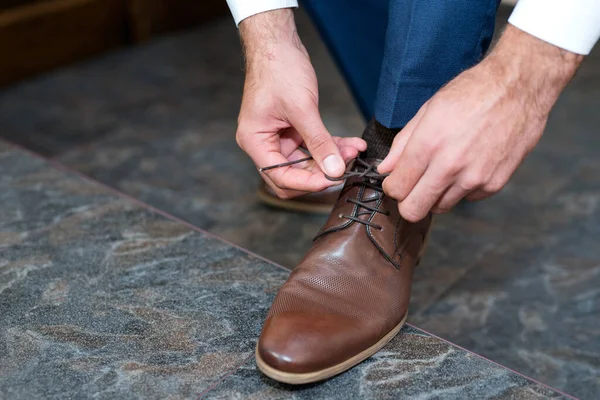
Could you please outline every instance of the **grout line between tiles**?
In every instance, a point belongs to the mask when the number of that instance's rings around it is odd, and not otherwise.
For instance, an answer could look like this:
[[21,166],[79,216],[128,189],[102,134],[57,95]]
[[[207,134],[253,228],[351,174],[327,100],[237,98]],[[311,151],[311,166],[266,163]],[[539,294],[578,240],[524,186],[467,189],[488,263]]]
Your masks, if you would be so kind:
[[[169,219],[182,224],[191,229],[202,234],[225,243],[241,251],[289,273],[291,270],[277,263],[257,254],[215,234],[211,233],[167,212],[157,208],[134,197],[116,188],[97,180],[74,169],[54,159],[46,157],[22,146],[0,137],[0,141],[11,147],[16,148],[28,154],[49,164],[59,170],[73,174],[85,181],[92,184],[101,186],[111,193],[119,197],[124,198],[145,209]],[[430,332],[409,323],[405,324],[410,326],[452,346],[467,352],[495,365],[518,375],[528,380],[543,386],[560,394],[574,400],[578,400],[577,398],[514,370],[440,337]],[[209,391],[213,389],[225,379],[236,371],[251,359],[255,355],[252,354],[241,363],[226,373],[223,377],[208,388],[201,392],[199,396],[203,396]]]
[[440,337],[428,331],[416,326],[409,323],[405,324],[415,329],[423,332],[437,339],[450,345],[466,352],[497,366],[509,371],[526,379],[533,382],[545,387],[562,395],[568,398],[575,400],[579,400],[579,399],[562,391],[555,388],[528,376],[513,369],[503,365],[484,356],[474,352],[454,343]]

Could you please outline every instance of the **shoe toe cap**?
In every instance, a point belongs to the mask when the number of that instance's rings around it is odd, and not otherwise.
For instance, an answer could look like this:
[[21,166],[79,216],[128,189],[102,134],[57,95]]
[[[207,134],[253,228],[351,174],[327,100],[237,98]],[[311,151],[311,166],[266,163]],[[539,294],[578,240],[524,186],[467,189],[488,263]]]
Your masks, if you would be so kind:
[[331,315],[285,312],[273,316],[266,321],[258,345],[258,354],[262,361],[270,367],[282,372],[291,373],[311,373],[336,365],[351,357],[357,352],[361,351],[361,345],[364,341],[364,331],[356,320],[338,315]]

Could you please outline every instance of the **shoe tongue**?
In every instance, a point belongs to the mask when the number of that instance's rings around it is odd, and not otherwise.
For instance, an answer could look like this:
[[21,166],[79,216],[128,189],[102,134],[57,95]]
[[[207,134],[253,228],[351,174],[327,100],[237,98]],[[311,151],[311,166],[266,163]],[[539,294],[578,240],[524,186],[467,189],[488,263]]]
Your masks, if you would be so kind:
[[367,157],[365,153],[363,152],[364,153],[360,153],[358,159],[359,159],[370,165],[378,165],[384,160],[382,159],[371,157]]
[[[362,153],[358,160],[361,161],[355,161],[351,171],[362,173],[368,166],[375,166],[379,165],[382,161],[381,159],[373,158],[364,158]],[[362,201],[372,201],[380,197],[380,192],[374,189],[369,187],[365,187],[362,196]],[[382,182],[381,180],[365,178],[361,178],[373,185],[381,186]]]

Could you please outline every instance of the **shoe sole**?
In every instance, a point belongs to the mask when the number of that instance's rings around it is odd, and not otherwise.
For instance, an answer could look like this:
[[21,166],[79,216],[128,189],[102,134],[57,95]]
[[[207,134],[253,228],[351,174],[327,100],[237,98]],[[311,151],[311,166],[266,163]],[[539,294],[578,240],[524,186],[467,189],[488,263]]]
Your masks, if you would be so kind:
[[307,213],[328,215],[331,211],[333,207],[333,204],[316,204],[294,200],[292,199],[286,200],[280,199],[266,192],[263,188],[258,188],[257,194],[261,201],[267,205],[276,208],[299,212]]
[[396,336],[405,323],[408,313],[406,313],[401,322],[377,342],[368,348],[343,362],[325,369],[308,373],[291,373],[278,370],[270,366],[262,360],[259,354],[257,345],[256,352],[256,359],[258,367],[263,374],[277,381],[289,384],[295,385],[311,383],[327,379],[343,372],[357,365],[377,352]]

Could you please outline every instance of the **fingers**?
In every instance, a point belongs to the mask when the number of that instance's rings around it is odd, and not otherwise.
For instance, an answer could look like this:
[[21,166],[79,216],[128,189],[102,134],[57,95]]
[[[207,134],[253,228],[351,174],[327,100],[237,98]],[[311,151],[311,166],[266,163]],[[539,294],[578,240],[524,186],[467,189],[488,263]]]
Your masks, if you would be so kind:
[[466,196],[466,199],[470,201],[478,201],[486,199],[499,192],[502,190],[516,169],[518,165],[509,164],[503,168],[499,169],[488,182],[483,185],[478,189],[472,192]]
[[[286,186],[289,184],[294,185],[294,182],[289,182],[289,181],[291,175],[285,176],[286,182],[283,186],[279,179],[276,184],[266,172],[262,174],[263,178],[279,198],[284,199],[288,199],[311,192],[321,191],[331,186],[335,186],[344,183],[339,181],[321,180],[323,175],[313,159],[300,163],[291,165],[290,167],[296,169],[311,172],[315,178],[315,182],[323,182],[323,187],[315,186],[309,190],[295,190],[295,186]],[[345,147],[340,150],[343,157],[347,157],[348,161],[356,157],[357,150],[352,147]],[[306,154],[298,148],[286,157],[290,161],[302,159],[306,157]],[[274,177],[277,179],[280,177]]]
[[339,177],[345,172],[345,164],[341,156],[339,149],[334,140],[323,124],[316,104],[311,103],[311,105],[303,108],[299,107],[295,108],[292,113],[288,116],[290,122],[302,137],[308,149],[322,171],[326,174],[333,177]]
[[341,149],[340,147],[340,152],[344,161],[346,165],[352,160],[358,157],[359,153],[359,151],[354,147],[342,147]]
[[300,147],[303,142],[303,140],[299,133],[292,127],[284,130],[280,135],[280,151],[284,157],[288,157],[289,155]]
[[[432,209],[432,212],[439,214],[450,211],[460,201],[464,198],[470,201],[479,201],[490,197],[500,191],[505,185],[516,167],[510,164],[505,167],[498,170],[493,174],[491,178],[486,178],[486,174],[482,172],[486,169],[482,167],[473,167],[462,172],[454,184],[441,196],[439,200]],[[481,179],[476,177],[482,177]]]
[[279,198],[284,199],[288,199],[296,197],[308,193],[306,192],[299,191],[288,189],[281,189],[276,185],[269,178],[266,174],[262,174],[261,176],[265,182],[273,191]]
[[384,192],[399,202],[399,211],[406,220],[413,222],[419,221],[426,216],[453,182],[454,176],[452,168],[445,163],[437,150],[433,139],[438,133],[437,122],[427,122],[423,117],[427,109],[427,102],[404,129],[395,139],[392,149],[386,158],[378,168],[378,172],[383,173],[391,171],[390,176],[385,179],[383,183]]
[[367,150],[367,144],[365,140],[361,138],[357,137],[344,137],[334,136],[333,138],[338,147],[354,147],[357,151],[361,152]]
[[[307,157],[299,148],[304,142],[311,152],[310,146],[316,146],[316,152],[323,157],[323,151],[327,152],[329,147],[333,145],[335,156],[341,164],[341,168],[336,167],[336,175],[341,176],[345,170],[347,162],[358,156],[359,152],[366,150],[366,144],[363,139],[354,137],[343,138],[339,137],[331,137],[323,125],[316,110],[316,121],[311,123],[309,119],[296,123],[297,127],[288,125],[270,132],[256,132],[251,125],[240,123],[236,137],[239,145],[252,159],[259,168],[284,163]],[[287,197],[303,193],[320,191],[328,187],[340,183],[328,180],[322,172],[323,164],[327,164],[324,159],[319,160],[315,154],[315,149],[311,154],[316,160],[264,171],[265,180],[279,195]],[[327,144],[319,146],[315,141],[313,132],[321,130],[321,137],[326,138]],[[308,140],[300,134],[300,130],[304,131]],[[313,125],[316,129],[308,129]],[[312,138],[312,144],[308,141]]]
[[[302,139],[296,131],[291,128],[283,133],[280,140],[281,144],[281,154],[290,161],[306,157],[308,155],[299,149],[299,147],[302,143]],[[366,150],[366,143],[363,139],[355,137],[343,137],[333,136],[334,141],[338,147],[343,160],[346,165],[349,161],[356,158],[360,152]],[[295,168],[306,168],[306,163],[292,165]],[[291,154],[299,154],[295,157],[291,157]],[[317,167],[316,171],[321,169]]]
[[275,185],[281,189],[289,189],[308,192],[317,192],[335,184],[334,182],[330,181],[323,176],[322,173],[315,173],[305,169],[289,166],[266,171],[264,172]]
[[[299,145],[304,141],[295,128],[288,128],[279,135],[245,135],[246,140],[239,146],[247,152],[257,166],[262,167],[279,164],[304,158],[306,154],[299,149]],[[308,192],[315,192],[323,190],[328,187],[340,183],[327,180],[314,160],[302,163],[263,172],[265,180],[280,197],[285,198],[293,197]],[[359,152],[366,149],[366,143],[362,139],[354,137],[343,138],[334,136],[332,139],[336,146],[343,161],[345,170],[346,163],[357,157]]]
[[414,222],[419,221],[425,217],[439,200],[453,182],[452,176],[442,167],[433,163],[425,172],[421,178],[403,201],[399,202],[399,210],[403,218],[409,221]]
[[[281,153],[286,157],[303,144],[303,140],[299,133],[293,128],[288,128],[280,134],[280,143]],[[347,137],[333,136],[333,140],[341,152],[343,148],[355,149],[351,153],[355,155],[350,158],[355,158],[359,153],[366,150],[367,146],[366,142],[362,138],[356,137]],[[349,161],[343,155],[344,161]]]
[[[301,191],[317,192],[331,186],[331,182],[325,178],[323,174],[319,172],[314,172],[309,169],[295,168],[292,166],[287,166],[263,172],[275,186],[281,189],[291,189]],[[268,135],[245,135],[245,141],[239,145],[251,158],[258,167],[264,167],[288,162],[289,161],[281,152],[279,141],[279,137],[276,133],[270,136]]]
[[334,137],[334,140],[339,148],[343,159],[346,165],[349,161],[358,157],[359,153],[366,150],[367,146],[366,142],[362,139],[357,137],[348,137],[344,138],[340,137]]
[[[402,202],[410,194],[425,172],[430,162],[431,153],[424,143],[415,136],[412,137],[390,175],[383,181],[383,188],[386,194],[400,202]],[[383,171],[377,169],[380,173]]]
[[461,200],[469,193],[457,185],[453,185],[444,192],[438,201],[433,207],[431,211],[436,214],[440,214],[448,212]]

